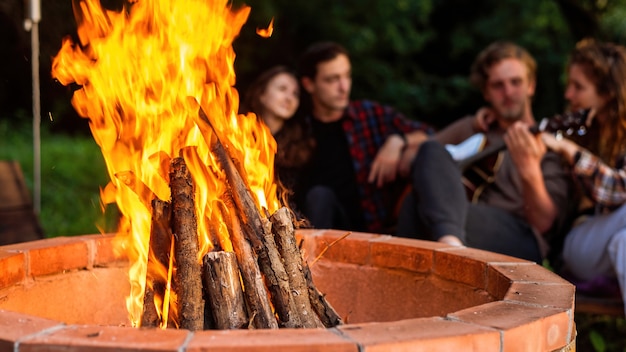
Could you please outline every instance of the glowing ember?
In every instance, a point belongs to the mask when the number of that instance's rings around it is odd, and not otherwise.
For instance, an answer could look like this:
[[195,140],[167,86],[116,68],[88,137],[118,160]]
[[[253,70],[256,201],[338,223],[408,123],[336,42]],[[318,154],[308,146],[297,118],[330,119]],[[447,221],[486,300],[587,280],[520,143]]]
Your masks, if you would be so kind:
[[[74,1],[80,43],[75,43],[67,37],[53,63],[52,75],[64,85],[75,83],[82,87],[74,93],[72,103],[80,115],[89,119],[92,133],[104,156],[111,182],[102,192],[103,203],[116,203],[123,217],[118,229],[119,249],[125,251],[131,260],[130,278],[131,290],[127,305],[131,321],[138,327],[141,318],[146,279],[151,220],[151,201],[155,198],[167,201],[170,197],[168,170],[171,158],[183,156],[195,183],[195,206],[198,222],[199,247],[198,261],[217,244],[224,250],[233,251],[221,211],[211,211],[225,207],[220,197],[227,191],[225,176],[206,142],[215,136],[202,135],[196,124],[199,106],[206,112],[217,134],[235,160],[245,167],[245,179],[259,209],[266,208],[271,214],[280,207],[273,178],[273,161],[276,145],[268,129],[253,115],[237,115],[239,96],[233,86],[235,82],[233,42],[249,15],[250,7],[232,9],[227,0],[168,0],[134,1],[119,12],[103,9],[98,0]],[[171,297],[155,297],[160,313],[176,315],[174,302],[176,298],[172,291]],[[164,278],[171,277],[171,267],[157,270]],[[271,23],[267,31],[271,35]]]

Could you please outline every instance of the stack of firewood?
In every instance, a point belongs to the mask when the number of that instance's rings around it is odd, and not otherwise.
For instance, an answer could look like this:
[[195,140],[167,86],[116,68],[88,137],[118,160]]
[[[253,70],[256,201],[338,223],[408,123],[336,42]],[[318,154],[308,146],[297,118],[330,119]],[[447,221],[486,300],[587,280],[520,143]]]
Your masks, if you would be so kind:
[[[200,264],[198,257],[198,246],[197,223],[194,207],[194,182],[182,157],[174,158],[170,166],[171,201],[153,200],[152,205],[152,225],[143,315],[141,327],[174,326],[195,331],[204,329],[277,328],[315,328],[332,327],[342,323],[339,316],[314,285],[309,267],[296,243],[292,214],[288,209],[283,207],[273,214],[260,214],[238,168],[219,139],[214,137],[209,146],[227,175],[229,191],[222,200],[232,211],[223,210],[223,216],[231,221],[226,224],[234,252],[217,250],[207,253]],[[158,314],[154,296],[161,297],[157,302],[169,300],[168,295],[176,295],[177,321],[161,321],[166,314]],[[215,137],[214,131],[204,112],[200,109],[199,127]],[[167,287],[168,279],[153,270],[157,267],[171,268],[175,262],[175,270],[170,270],[171,290]],[[163,312],[164,304],[158,311]]]

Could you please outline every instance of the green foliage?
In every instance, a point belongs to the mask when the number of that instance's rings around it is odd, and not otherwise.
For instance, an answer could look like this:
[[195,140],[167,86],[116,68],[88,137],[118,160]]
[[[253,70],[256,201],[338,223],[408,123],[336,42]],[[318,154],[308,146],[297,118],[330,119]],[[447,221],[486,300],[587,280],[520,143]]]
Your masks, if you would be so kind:
[[[470,65],[477,52],[494,40],[510,40],[525,46],[536,58],[539,64],[538,87],[535,106],[538,115],[550,115],[563,110],[563,84],[562,75],[565,58],[575,41],[563,16],[558,2],[537,0],[510,0],[506,2],[491,0],[472,2],[457,0],[434,1],[430,0],[370,0],[295,2],[284,0],[252,0],[245,3],[252,8],[250,19],[235,44],[238,60],[235,64],[239,79],[238,88],[245,90],[247,83],[262,70],[274,64],[286,64],[297,66],[298,54],[314,41],[333,40],[341,43],[351,52],[353,67],[353,98],[369,98],[393,105],[411,117],[428,121],[437,127],[441,127],[483,105],[480,93],[466,81]],[[272,17],[275,21],[274,35],[267,39],[256,36],[254,30],[259,27],[266,27]]]
[[603,315],[599,315],[576,313],[575,318],[577,333],[577,350],[582,351],[607,352],[626,352],[626,319]]
[[603,12],[603,15],[600,20],[600,26],[604,35],[603,39],[622,43],[626,43],[626,0],[613,0],[611,1],[606,1],[606,7]]
[[595,330],[591,330],[589,334],[589,338],[596,352],[602,352],[606,351],[606,344],[602,335]]
[[[41,138],[41,212],[39,216],[41,224],[47,237],[66,236],[115,231],[118,216],[115,207],[107,206],[107,211],[104,215],[100,205],[99,187],[104,187],[108,181],[107,173],[100,150],[91,137],[74,137],[62,134],[49,133],[44,127]],[[28,188],[33,191],[33,133],[29,125],[16,125],[0,119],[0,160],[17,160],[22,168]]]

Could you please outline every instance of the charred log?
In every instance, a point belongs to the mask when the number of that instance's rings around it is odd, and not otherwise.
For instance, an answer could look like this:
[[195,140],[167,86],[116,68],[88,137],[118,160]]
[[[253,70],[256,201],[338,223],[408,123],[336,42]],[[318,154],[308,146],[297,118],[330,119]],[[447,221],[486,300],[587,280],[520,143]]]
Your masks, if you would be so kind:
[[207,305],[210,305],[210,310],[212,314],[212,320],[215,324],[214,328],[219,329],[239,329],[247,327],[248,322],[240,279],[239,271],[235,254],[233,252],[217,251],[206,253],[203,263],[203,279],[207,300]]
[[174,276],[175,289],[178,295],[179,321],[182,328],[193,331],[202,330],[204,325],[204,305],[202,293],[201,265],[198,258],[198,246],[197,223],[194,205],[194,186],[192,178],[183,158],[174,158],[171,163],[170,176],[170,183],[172,199],[172,231],[174,235],[174,249],[176,265],[176,272]]

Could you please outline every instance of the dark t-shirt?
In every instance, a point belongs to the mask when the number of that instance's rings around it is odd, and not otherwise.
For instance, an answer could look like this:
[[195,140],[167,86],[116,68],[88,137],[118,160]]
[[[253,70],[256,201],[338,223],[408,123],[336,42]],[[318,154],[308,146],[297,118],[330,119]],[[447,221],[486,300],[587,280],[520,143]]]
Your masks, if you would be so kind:
[[358,190],[355,180],[355,174],[347,140],[342,127],[342,120],[329,123],[324,123],[312,118],[311,124],[312,132],[317,144],[305,176],[307,180],[306,184],[308,188],[318,185],[324,185],[330,187],[335,193],[350,219],[352,229],[359,230],[364,230],[364,223]]

